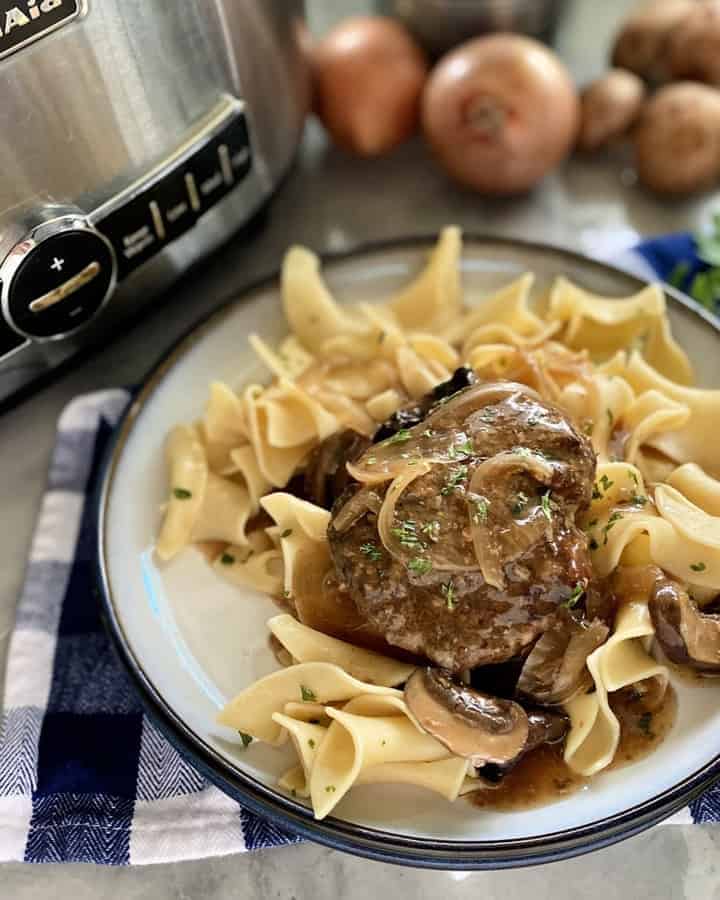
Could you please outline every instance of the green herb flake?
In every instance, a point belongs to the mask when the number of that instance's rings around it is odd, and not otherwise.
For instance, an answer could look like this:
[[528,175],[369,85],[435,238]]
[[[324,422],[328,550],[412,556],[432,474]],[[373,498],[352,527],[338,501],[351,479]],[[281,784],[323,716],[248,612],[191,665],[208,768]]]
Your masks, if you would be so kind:
[[433,521],[424,523],[420,528],[421,533],[427,536],[431,541],[436,542],[439,538],[440,527],[440,522],[434,519]]
[[598,525],[598,520],[599,519],[595,518],[588,523],[588,529],[591,529]]
[[466,440],[460,443],[453,445],[448,452],[450,456],[454,458],[458,456],[468,456],[474,454],[474,445],[471,439],[466,438]]
[[672,286],[678,289],[682,290],[686,279],[690,271],[690,264],[687,262],[678,262],[673,268],[667,277],[667,282]]
[[393,435],[385,440],[383,443],[388,445],[403,443],[411,439],[411,434],[409,429],[400,429]]
[[585,592],[585,587],[581,582],[577,582],[567,600],[564,601],[563,605],[569,609],[575,607]]
[[313,690],[301,684],[300,689],[302,701],[307,702],[317,702],[317,697]]
[[412,520],[407,519],[401,522],[399,526],[391,529],[391,533],[403,547],[414,549],[424,549],[424,545],[418,536],[416,523]]
[[455,589],[452,580],[451,580],[441,585],[441,593],[445,599],[448,610],[453,611],[456,605],[455,594]]
[[382,344],[386,336],[386,333],[382,330],[379,335],[377,340],[378,344]]
[[608,543],[608,533],[611,529],[617,522],[623,518],[622,513],[616,511],[611,514],[601,532],[604,534],[603,546]]
[[603,474],[600,480],[600,484],[601,484],[604,491],[607,492],[614,483],[607,475],[608,474]]
[[227,552],[223,552],[220,558],[221,565],[230,565],[234,564],[236,560],[234,556]]
[[541,502],[541,507],[543,515],[545,515],[546,519],[550,522],[552,521],[552,513],[550,503],[550,496],[551,492],[549,490],[542,495]]
[[287,600],[291,599],[291,591],[288,589],[284,589],[282,593],[282,597]]
[[283,539],[287,538],[292,535],[292,529],[289,528],[284,530],[281,534],[281,538]]
[[379,562],[382,558],[382,554],[373,542],[369,542],[361,545],[360,548],[361,552],[373,562]]
[[311,749],[315,749],[316,743],[314,739],[310,738],[308,740],[308,745]]
[[645,712],[638,718],[638,727],[648,738],[652,738],[654,735],[651,730],[652,720],[652,712]]
[[244,732],[240,731],[239,734],[242,744],[243,748],[247,748],[251,743],[253,739],[252,736]]
[[174,497],[179,500],[186,500],[192,498],[192,493],[191,491],[181,487],[175,487],[172,492]]
[[691,570],[698,572],[702,572],[706,570],[706,564],[701,561],[690,565]]
[[612,430],[614,423],[614,416],[612,410],[609,408],[606,409],[606,414],[608,421],[609,428]]
[[445,484],[441,489],[440,493],[444,496],[447,496],[453,493],[457,489],[462,486],[462,482],[467,478],[468,472],[468,466],[462,465],[451,469],[449,476]]
[[422,576],[428,574],[432,569],[432,564],[430,560],[419,557],[415,557],[408,562],[407,567],[414,574]]
[[328,793],[332,793],[336,792],[336,786],[334,785],[327,785],[324,790]]
[[636,493],[631,496],[630,501],[631,505],[641,506],[645,506],[648,502],[648,497],[637,493]]
[[636,487],[639,486],[639,481],[637,475],[634,471],[630,470],[629,475],[632,480],[636,486]]
[[434,433],[432,429],[426,429],[426,430],[422,432],[422,436],[429,439],[433,437],[434,437]]
[[583,433],[587,436],[592,436],[594,428],[594,424],[591,419],[585,422],[583,429]]

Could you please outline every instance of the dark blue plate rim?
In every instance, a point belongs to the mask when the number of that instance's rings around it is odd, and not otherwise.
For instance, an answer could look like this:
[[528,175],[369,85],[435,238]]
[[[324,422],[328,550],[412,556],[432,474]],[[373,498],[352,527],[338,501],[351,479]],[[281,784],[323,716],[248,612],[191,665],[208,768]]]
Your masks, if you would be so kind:
[[[231,295],[209,314],[188,329],[150,369],[139,390],[123,414],[104,454],[91,504],[96,542],[94,569],[106,627],[119,660],[132,679],[147,715],[181,755],[211,782],[250,811],[295,834],[335,849],[386,862],[424,868],[470,870],[510,868],[546,863],[581,855],[631,837],[677,812],[720,778],[720,755],[670,789],[627,810],[583,826],[537,836],[496,841],[466,841],[417,838],[358,825],[332,817],[317,822],[308,808],[233,767],[180,719],[158,691],[132,651],[115,609],[105,563],[104,515],[117,463],[126,441],[145,403],[177,359],[246,296],[278,283],[278,269]],[[626,271],[554,245],[470,233],[463,236],[464,243],[546,253],[584,267],[625,279],[631,289],[640,290],[647,282]],[[347,251],[322,254],[323,266],[385,251],[434,245],[438,236],[423,234],[362,244]],[[665,293],[720,334],[719,322],[680,292],[664,284]]]

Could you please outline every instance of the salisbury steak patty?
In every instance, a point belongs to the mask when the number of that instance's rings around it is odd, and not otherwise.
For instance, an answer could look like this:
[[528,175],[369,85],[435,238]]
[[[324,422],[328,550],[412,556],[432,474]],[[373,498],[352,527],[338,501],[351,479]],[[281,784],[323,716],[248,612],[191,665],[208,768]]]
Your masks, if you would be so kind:
[[587,586],[591,573],[586,536],[574,525],[576,512],[588,505],[595,473],[595,457],[588,439],[576,430],[564,414],[522,385],[501,383],[471,386],[432,409],[422,422],[370,447],[350,468],[356,479],[335,504],[328,534],[337,574],[362,615],[387,641],[454,671],[506,660],[528,648],[551,624],[558,606]]

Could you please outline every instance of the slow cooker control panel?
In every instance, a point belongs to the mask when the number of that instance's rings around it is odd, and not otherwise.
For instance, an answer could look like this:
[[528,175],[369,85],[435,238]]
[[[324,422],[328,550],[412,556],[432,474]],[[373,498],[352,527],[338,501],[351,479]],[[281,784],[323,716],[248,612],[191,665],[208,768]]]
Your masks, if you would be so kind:
[[17,242],[0,264],[0,297],[3,315],[0,319],[0,359],[29,340],[39,342],[68,337],[93,319],[111,296],[116,283],[189,231],[206,212],[241,184],[251,171],[251,146],[243,102],[226,95],[174,153],[125,190],[88,215],[75,207],[65,207],[56,216],[48,209],[37,209],[37,226],[19,230]]
[[191,229],[200,217],[241,183],[251,169],[251,151],[247,124],[242,105],[239,101],[228,100],[198,137],[182,148],[155,170],[91,215],[91,219],[96,228],[108,238],[114,247],[118,265],[118,276],[121,280],[165,247]]

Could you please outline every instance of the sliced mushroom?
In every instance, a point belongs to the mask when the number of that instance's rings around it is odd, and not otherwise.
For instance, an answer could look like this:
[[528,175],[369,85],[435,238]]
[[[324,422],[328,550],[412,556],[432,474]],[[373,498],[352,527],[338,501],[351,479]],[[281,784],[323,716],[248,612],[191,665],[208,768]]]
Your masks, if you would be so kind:
[[405,688],[405,700],[411,714],[422,729],[432,735],[453,753],[470,760],[473,765],[479,767],[488,763],[507,764],[521,754],[528,740],[529,730],[528,716],[517,702],[492,697],[456,681],[444,670],[431,668],[417,669],[409,678]]
[[676,663],[686,665],[698,670],[708,672],[720,672],[720,616],[701,612],[685,590],[669,579],[662,579],[657,582],[648,604],[657,639],[669,659]]
[[588,624],[576,620],[569,614],[560,615],[553,626],[541,636],[528,656],[521,671],[517,686],[519,693],[543,705],[553,705],[564,703],[590,684],[591,678],[586,666],[587,657],[604,642],[608,634],[608,627],[598,619]]
[[522,757],[544,744],[556,744],[565,738],[570,727],[570,719],[563,713],[550,710],[532,710],[527,713],[529,725],[529,733],[525,746],[519,755],[511,762],[501,765],[490,763],[478,770],[477,776],[485,782],[490,787],[498,786],[504,777],[515,767]]

